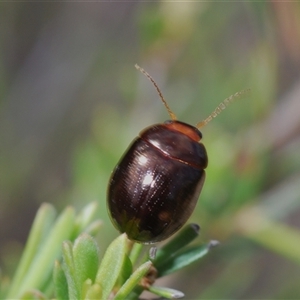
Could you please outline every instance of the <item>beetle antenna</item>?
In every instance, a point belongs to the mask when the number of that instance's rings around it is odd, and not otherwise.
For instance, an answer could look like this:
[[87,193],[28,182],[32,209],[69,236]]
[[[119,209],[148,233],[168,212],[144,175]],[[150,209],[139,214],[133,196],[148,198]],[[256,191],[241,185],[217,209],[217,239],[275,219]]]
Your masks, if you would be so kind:
[[228,106],[235,101],[241,98],[245,95],[249,94],[251,90],[250,89],[246,89],[236,93],[227,98],[219,104],[216,108],[207,118],[200,122],[196,124],[196,127],[199,129],[203,127],[208,123],[214,118],[218,115]]
[[161,92],[158,86],[154,80],[144,69],[140,67],[136,64],[135,63],[135,68],[137,69],[145,75],[152,83],[156,89],[160,97],[170,116],[172,120],[176,120],[177,118],[175,114],[172,111],[168,105]]

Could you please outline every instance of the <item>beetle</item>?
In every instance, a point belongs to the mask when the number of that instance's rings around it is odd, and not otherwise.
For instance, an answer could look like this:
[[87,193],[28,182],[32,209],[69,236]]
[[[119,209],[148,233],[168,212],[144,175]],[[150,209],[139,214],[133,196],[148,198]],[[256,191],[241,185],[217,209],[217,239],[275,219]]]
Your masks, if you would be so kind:
[[158,86],[151,76],[143,69],[135,65],[153,84],[159,95],[171,118],[162,124],[156,124],[142,130],[137,138],[135,138],[116,166],[109,180],[107,203],[109,214],[112,222],[119,231],[126,234],[130,240],[146,244],[156,243],[165,240],[176,232],[187,222],[195,207],[205,180],[205,168],[209,165],[206,150],[202,142],[202,133],[198,130],[207,124],[210,120],[216,116],[229,104],[245,91],[237,93],[226,99],[203,121],[198,123],[195,127],[183,122],[179,121],[169,107]]

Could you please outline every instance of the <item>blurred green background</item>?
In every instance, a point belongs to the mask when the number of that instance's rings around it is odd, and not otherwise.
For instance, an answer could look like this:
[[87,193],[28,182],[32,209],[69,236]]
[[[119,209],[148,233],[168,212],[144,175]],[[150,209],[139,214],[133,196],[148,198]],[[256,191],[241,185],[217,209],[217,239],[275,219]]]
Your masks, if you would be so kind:
[[151,83],[133,67],[136,62],[151,74],[161,89],[170,106],[180,120],[194,124],[207,117],[222,100],[240,90],[250,88],[251,95],[236,102],[201,130],[209,158],[206,181],[196,209],[190,221],[201,225],[201,242],[216,238],[222,243],[205,260],[172,277],[164,279],[170,287],[183,290],[187,299],[300,299],[300,72],[300,3],[271,1],[223,3],[211,2],[93,2],[0,3],[0,254],[1,266],[5,274],[12,274],[38,206],[43,202],[51,202],[60,210],[69,204],[79,208],[94,200],[99,201],[99,214],[105,223],[99,240],[102,253],[107,245],[118,234],[110,222],[106,210],[106,190],[110,173],[132,139],[146,126],[169,119],[168,115]]

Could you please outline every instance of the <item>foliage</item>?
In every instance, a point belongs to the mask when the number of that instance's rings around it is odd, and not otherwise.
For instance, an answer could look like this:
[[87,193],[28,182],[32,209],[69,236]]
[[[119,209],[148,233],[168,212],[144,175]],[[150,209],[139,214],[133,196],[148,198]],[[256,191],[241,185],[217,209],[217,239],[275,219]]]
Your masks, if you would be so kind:
[[53,294],[57,300],[72,299],[138,299],[143,290],[147,290],[157,295],[170,299],[183,297],[184,294],[176,290],[152,285],[156,279],[179,270],[184,267],[196,262],[206,254],[214,246],[218,244],[215,240],[206,244],[187,247],[198,235],[199,227],[194,224],[186,227],[174,238],[158,250],[154,247],[150,249],[150,255],[144,255],[142,252],[144,245],[130,242],[124,233],[112,241],[99,263],[99,248],[96,241],[92,236],[98,232],[101,224],[100,220],[92,221],[97,206],[93,203],[83,209],[81,213],[76,216],[73,207],[66,208],[55,220],[55,210],[50,204],[43,204],[39,210],[34,222],[23,254],[11,284],[7,285],[5,279],[0,282],[1,292],[0,299],[53,299]]

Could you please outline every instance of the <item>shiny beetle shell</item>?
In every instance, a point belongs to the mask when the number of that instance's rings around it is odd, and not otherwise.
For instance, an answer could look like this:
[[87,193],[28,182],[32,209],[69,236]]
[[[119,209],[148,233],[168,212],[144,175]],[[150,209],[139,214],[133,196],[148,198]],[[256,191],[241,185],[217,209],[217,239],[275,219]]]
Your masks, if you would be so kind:
[[129,239],[143,243],[153,243],[161,241],[171,236],[183,226],[193,212],[205,180],[205,171],[208,161],[205,146],[201,143],[202,135],[198,129],[203,127],[215,117],[231,103],[245,94],[249,94],[250,90],[244,90],[233,95],[221,102],[217,107],[207,118],[193,126],[179,121],[169,107],[154,79],[144,70],[136,65],[137,69],[141,71],[154,85],[172,120],[146,128],[140,134],[132,143],[117,165],[112,174],[109,182],[107,203],[111,219],[116,228],[121,232],[125,232]]
[[208,160],[204,145],[198,142],[202,137],[201,133],[197,128],[178,121],[167,121],[163,124],[158,124],[147,128],[141,132],[139,137],[135,139],[117,165],[110,179],[108,190],[108,206],[112,222],[120,232],[126,232],[129,239],[143,243],[153,243],[161,241],[171,236],[184,225],[192,213],[199,197],[205,178],[205,170]]

